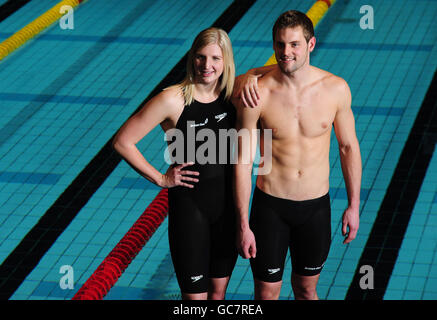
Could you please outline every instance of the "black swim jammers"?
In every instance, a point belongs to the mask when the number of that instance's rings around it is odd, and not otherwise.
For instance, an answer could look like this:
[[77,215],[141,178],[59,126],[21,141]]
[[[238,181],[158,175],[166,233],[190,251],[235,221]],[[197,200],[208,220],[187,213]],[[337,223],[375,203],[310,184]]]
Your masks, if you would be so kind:
[[250,227],[255,236],[257,249],[256,258],[250,259],[252,269],[255,279],[267,282],[281,281],[288,248],[290,248],[292,267],[294,273],[305,276],[312,276],[320,273],[329,252],[331,241],[331,214],[329,193],[319,198],[301,201],[296,201],[280,198],[267,194],[256,187],[254,192],[250,217]]

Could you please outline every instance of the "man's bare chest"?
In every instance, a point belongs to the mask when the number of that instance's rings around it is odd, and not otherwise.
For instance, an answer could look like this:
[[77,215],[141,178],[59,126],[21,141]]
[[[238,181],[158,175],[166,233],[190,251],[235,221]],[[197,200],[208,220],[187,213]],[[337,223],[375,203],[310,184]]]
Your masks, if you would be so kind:
[[263,129],[272,129],[273,139],[290,139],[303,137],[310,138],[316,138],[330,132],[335,117],[336,109],[335,101],[333,99],[318,97],[298,99],[289,97],[287,98],[280,98],[272,99],[265,106],[261,118],[261,125]]

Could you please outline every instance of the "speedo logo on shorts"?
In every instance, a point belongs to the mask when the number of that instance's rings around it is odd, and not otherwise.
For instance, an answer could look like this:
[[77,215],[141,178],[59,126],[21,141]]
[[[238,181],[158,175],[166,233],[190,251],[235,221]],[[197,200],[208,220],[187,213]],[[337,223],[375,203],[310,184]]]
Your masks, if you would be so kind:
[[196,282],[203,278],[203,275],[199,275],[197,276],[193,276],[191,277],[192,283]]
[[270,269],[267,269],[267,270],[270,275],[273,274],[274,274],[280,271],[280,268],[274,268]]

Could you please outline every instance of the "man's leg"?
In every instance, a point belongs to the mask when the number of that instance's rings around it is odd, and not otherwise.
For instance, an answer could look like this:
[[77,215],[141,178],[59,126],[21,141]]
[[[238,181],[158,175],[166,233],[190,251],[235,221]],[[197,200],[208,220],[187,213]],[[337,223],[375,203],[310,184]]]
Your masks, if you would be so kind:
[[289,244],[289,227],[279,215],[278,211],[284,211],[284,204],[288,204],[288,200],[279,199],[264,193],[259,189],[255,187],[252,203],[252,208],[250,216],[250,227],[254,234],[256,241],[256,257],[250,259],[251,266],[254,279],[255,299],[260,300],[270,300],[279,298],[282,282],[282,275]]
[[206,300],[207,298],[207,294],[206,292],[202,293],[186,293],[182,292],[181,294],[182,296],[182,300]]
[[208,291],[208,300],[224,300],[228,284],[230,277],[228,276],[229,277],[217,278],[211,278],[210,281]]
[[291,233],[291,239],[290,248],[293,272],[291,276],[291,281],[294,294],[296,299],[311,300],[318,300],[318,296],[316,291],[316,287],[319,279],[320,273],[328,256],[331,241],[330,202],[329,194],[319,198],[302,202],[301,208],[303,213],[307,215],[306,221]]
[[292,273],[291,278],[291,282],[294,294],[296,300],[318,300],[316,289],[317,284],[320,274],[312,276],[305,276],[299,275],[293,272]]
[[255,294],[254,299],[257,300],[277,300],[279,297],[281,289],[282,284],[282,280],[277,282],[267,282],[255,279],[254,280]]

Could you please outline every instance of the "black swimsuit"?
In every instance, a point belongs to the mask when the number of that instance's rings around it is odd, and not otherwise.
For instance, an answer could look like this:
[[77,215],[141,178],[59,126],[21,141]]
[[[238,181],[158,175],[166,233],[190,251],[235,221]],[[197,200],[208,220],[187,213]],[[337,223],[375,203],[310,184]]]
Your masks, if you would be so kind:
[[290,251],[293,273],[305,276],[312,276],[320,273],[328,256],[331,242],[331,213],[329,193],[319,198],[301,201],[296,201],[275,197],[262,191],[257,186],[254,192],[250,217],[250,227],[255,236],[257,252],[256,257],[250,260],[253,273],[255,278],[266,282],[274,282],[281,281],[288,247]]
[[[195,164],[184,168],[184,170],[199,171],[199,183],[186,182],[195,185],[192,189],[180,186],[169,188],[169,228],[168,233],[171,254],[178,282],[182,292],[187,293],[196,293],[207,292],[210,278],[218,278],[230,276],[235,265],[237,254],[235,246],[235,216],[232,192],[232,167],[230,163],[232,140],[228,138],[220,150],[223,140],[219,140],[220,132],[234,128],[235,118],[235,110],[233,105],[224,100],[222,94],[218,99],[210,103],[203,103],[196,101],[185,107],[175,127],[183,133],[183,157],[178,159],[178,148],[169,156],[177,160],[174,165],[194,160]],[[200,135],[205,132],[214,136],[216,141],[192,141],[197,134],[197,140],[201,140]],[[204,163],[202,156],[213,163]],[[223,150],[227,150],[227,155],[223,157]],[[192,159],[197,152],[197,159]]]

